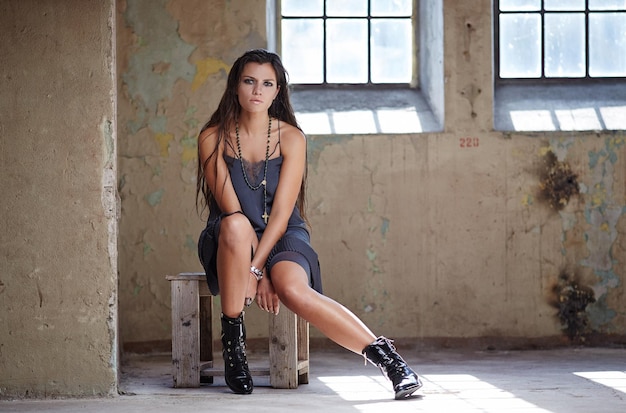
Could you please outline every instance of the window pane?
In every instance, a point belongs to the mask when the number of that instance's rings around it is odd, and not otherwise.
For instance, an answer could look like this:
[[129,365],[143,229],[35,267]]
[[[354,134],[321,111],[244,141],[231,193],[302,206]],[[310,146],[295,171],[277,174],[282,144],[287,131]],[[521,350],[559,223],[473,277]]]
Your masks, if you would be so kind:
[[626,13],[590,13],[589,20],[589,33],[590,53],[589,72],[591,77],[621,77],[626,76]]
[[585,0],[544,0],[544,6],[546,10],[555,11],[585,11]]
[[372,0],[371,5],[371,16],[405,16],[410,17],[412,14],[412,0]]
[[500,0],[499,7],[501,11],[537,11],[541,9],[541,0]]
[[282,39],[281,46],[283,62],[290,76],[290,83],[323,83],[323,23],[322,19],[286,19],[282,21]]
[[516,14],[508,15],[500,15],[500,77],[505,78],[533,78],[541,76],[541,50],[540,43],[541,23],[539,14]]
[[368,13],[368,4],[367,0],[344,0],[340,1],[332,0],[328,0],[326,3],[326,10],[327,16],[335,16],[352,17],[356,16],[361,17],[367,17]]
[[373,83],[410,83],[412,75],[412,52],[411,21],[407,19],[373,19],[371,33],[372,39],[372,68],[371,79]]
[[281,14],[284,16],[312,16],[321,17],[323,14],[323,0],[309,0],[305,1],[297,0],[281,0]]
[[327,82],[332,83],[367,83],[368,79],[368,38],[367,21],[364,19],[355,20],[349,19],[335,19],[327,21]]
[[545,13],[545,77],[585,77],[585,18],[584,13]]
[[626,10],[626,0],[589,0],[589,10]]

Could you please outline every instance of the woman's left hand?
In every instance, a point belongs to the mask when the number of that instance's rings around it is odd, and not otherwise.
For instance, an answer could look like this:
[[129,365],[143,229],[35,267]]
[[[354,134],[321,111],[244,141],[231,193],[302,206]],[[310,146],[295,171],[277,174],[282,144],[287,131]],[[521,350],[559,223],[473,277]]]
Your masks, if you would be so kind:
[[271,282],[267,277],[263,277],[259,282],[257,287],[257,291],[256,298],[257,304],[261,309],[274,314],[275,315],[279,314],[280,305],[280,301],[277,295]]

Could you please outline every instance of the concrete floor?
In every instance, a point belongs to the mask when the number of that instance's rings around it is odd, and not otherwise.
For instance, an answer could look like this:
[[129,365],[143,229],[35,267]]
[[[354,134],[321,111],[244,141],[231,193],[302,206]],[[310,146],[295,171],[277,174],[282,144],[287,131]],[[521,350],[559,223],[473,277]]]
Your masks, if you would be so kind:
[[[134,412],[147,411],[151,413],[212,411],[217,412],[348,412],[353,413],[376,412],[490,412],[613,413],[626,411],[626,349],[571,348],[537,351],[455,351],[401,352],[423,379],[424,387],[409,400],[395,401],[390,386],[374,366],[363,366],[363,359],[346,351],[312,351],[310,383],[293,390],[280,390],[269,387],[269,378],[256,377],[254,394],[245,396],[234,395],[225,386],[222,378],[217,378],[214,384],[195,389],[172,389],[169,355],[131,356],[124,365],[120,385],[122,396],[108,399],[22,401],[0,401],[0,412]],[[266,354],[251,354],[250,364],[260,366],[267,360]]]

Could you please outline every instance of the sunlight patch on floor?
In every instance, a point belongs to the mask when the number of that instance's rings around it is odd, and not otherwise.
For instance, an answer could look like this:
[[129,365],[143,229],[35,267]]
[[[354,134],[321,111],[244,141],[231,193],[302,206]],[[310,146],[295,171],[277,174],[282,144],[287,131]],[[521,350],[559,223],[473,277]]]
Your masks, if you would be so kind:
[[626,393],[626,372],[622,371],[598,371],[596,372],[575,372],[574,374],[610,388]]
[[509,392],[499,388],[470,375],[449,375],[426,375],[421,377],[425,385],[409,400],[394,401],[390,382],[381,376],[346,376],[318,377],[323,383],[345,400],[355,402],[354,407],[360,412],[365,413],[385,411],[403,412],[430,411],[450,412],[454,411],[463,412],[499,413],[504,411],[519,413],[552,413],[520,398]]

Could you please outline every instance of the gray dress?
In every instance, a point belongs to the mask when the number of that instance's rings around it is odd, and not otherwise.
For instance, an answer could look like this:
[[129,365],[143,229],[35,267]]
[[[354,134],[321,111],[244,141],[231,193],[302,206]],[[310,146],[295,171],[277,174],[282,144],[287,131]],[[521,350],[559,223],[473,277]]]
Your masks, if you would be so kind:
[[[292,261],[297,263],[305,269],[309,276],[309,285],[318,292],[322,294],[320,267],[317,254],[311,246],[309,233],[306,223],[299,212],[298,208],[294,207],[285,233],[273,248],[266,263],[267,274],[271,280],[271,269],[278,261]],[[259,239],[266,227],[263,217],[264,211],[264,195],[262,186],[256,190],[251,189],[245,181],[242,171],[241,160],[224,155],[224,159],[229,169],[231,180],[244,214],[250,222]],[[219,232],[221,220],[226,215],[218,208],[217,203],[213,200],[210,205],[210,212],[206,227],[202,232],[199,238],[198,245],[199,259],[205,270],[210,291],[214,295],[219,295],[219,289],[216,263]],[[278,183],[279,176],[283,160],[282,155],[269,160],[267,175],[267,211],[271,216],[271,209]],[[264,160],[251,167],[244,162],[250,183],[255,188],[263,178]],[[254,169],[261,171],[257,174],[253,173]]]

